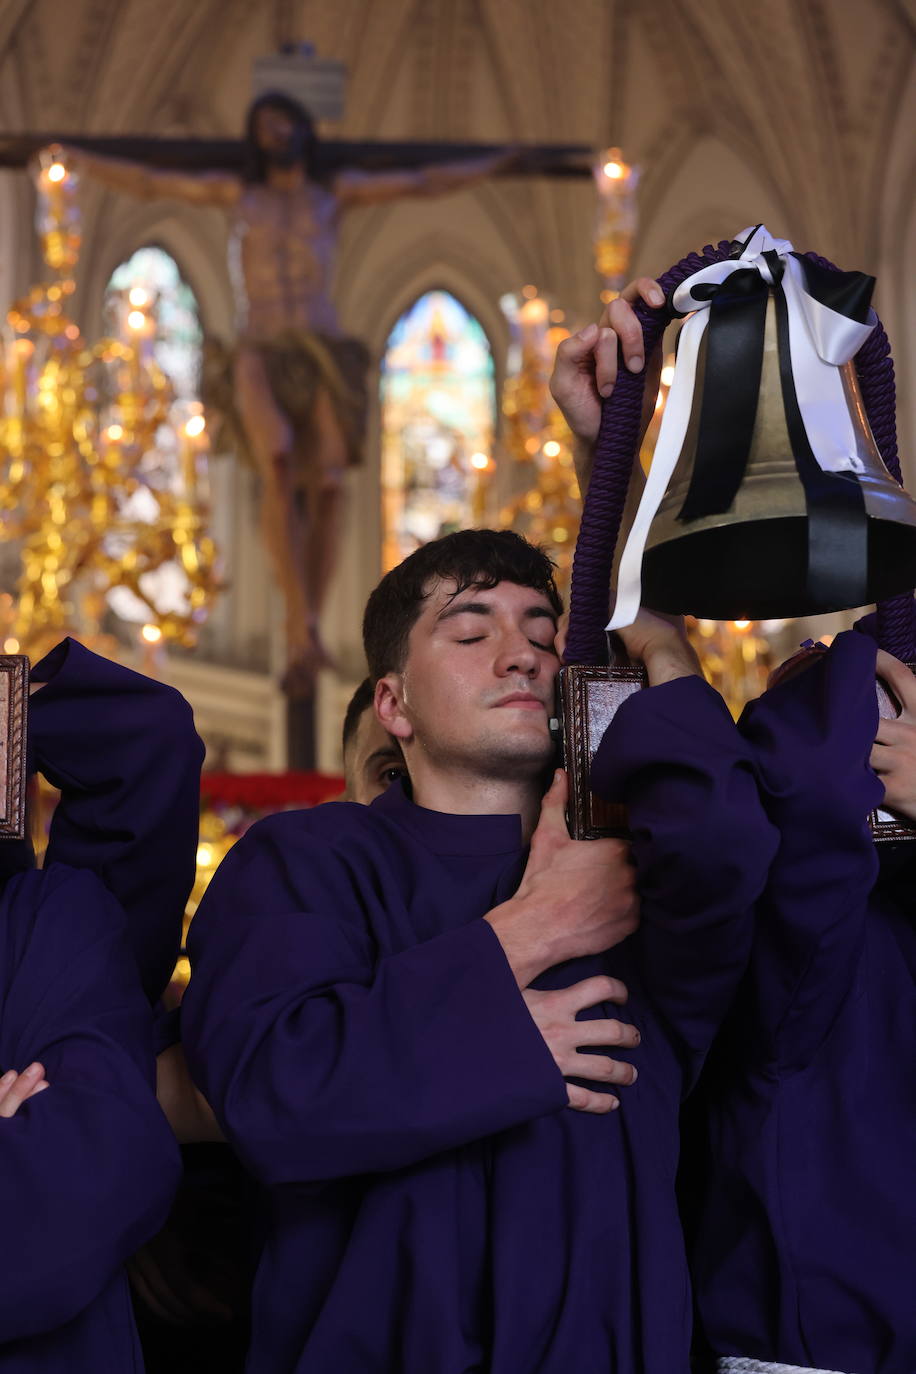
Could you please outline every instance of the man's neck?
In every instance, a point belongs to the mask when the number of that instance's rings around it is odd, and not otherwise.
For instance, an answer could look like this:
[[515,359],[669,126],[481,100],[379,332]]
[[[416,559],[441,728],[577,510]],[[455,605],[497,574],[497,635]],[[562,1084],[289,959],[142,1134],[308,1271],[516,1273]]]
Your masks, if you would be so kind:
[[413,798],[416,804],[430,810],[457,815],[520,815],[524,842],[528,844],[539,816],[542,791],[539,779],[498,779],[467,772],[448,771],[447,775],[434,768],[410,761],[408,767],[410,773]]
[[297,162],[287,167],[279,164],[269,163],[266,170],[266,183],[270,188],[288,192],[298,190],[306,184],[306,176],[301,163]]

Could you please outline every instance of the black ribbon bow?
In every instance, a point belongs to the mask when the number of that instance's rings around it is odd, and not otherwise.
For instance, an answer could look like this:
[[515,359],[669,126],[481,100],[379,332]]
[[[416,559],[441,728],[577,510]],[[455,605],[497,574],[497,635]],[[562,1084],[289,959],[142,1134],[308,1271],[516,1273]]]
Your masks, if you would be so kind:
[[[810,446],[798,402],[792,367],[786,297],[782,284],[786,264],[774,251],[763,254],[773,279],[771,286],[754,266],[736,270],[720,283],[699,283],[690,292],[695,301],[710,301],[702,398],[693,474],[678,520],[687,523],[729,510],[744,479],[756,417],[762,369],[767,302],[772,292],[776,310],[781,387],[788,433],[798,474],[804,488],[808,527],[807,589],[815,604],[861,605],[867,598],[868,569],[867,520],[862,492],[856,474],[823,472]],[[875,278],[859,272],[840,273],[822,267],[794,253],[803,268],[807,293],[822,304],[861,324],[867,321]]]

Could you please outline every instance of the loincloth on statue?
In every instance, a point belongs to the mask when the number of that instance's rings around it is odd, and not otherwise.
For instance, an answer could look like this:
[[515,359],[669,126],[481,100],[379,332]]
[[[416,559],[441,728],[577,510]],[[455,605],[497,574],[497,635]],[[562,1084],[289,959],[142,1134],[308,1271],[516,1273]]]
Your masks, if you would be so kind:
[[239,348],[251,349],[260,356],[274,401],[292,426],[295,453],[305,462],[311,446],[314,403],[321,387],[326,390],[345,440],[349,466],[362,462],[368,410],[368,372],[371,359],[366,345],[354,338],[340,338],[299,329],[287,329],[269,341],[246,341],[232,349],[215,337],[204,338],[199,394],[207,412],[212,451],[235,450],[252,468],[256,466],[234,398],[234,363]]

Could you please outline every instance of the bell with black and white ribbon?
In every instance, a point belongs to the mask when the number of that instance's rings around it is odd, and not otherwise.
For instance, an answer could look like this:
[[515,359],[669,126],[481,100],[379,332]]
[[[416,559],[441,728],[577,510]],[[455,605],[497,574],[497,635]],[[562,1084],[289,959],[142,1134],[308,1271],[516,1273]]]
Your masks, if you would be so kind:
[[860,273],[841,273],[817,266],[759,226],[741,233],[730,258],[694,273],[672,293],[673,312],[687,316],[680,330],[675,370],[648,478],[617,569],[615,603],[608,630],[631,624],[641,603],[656,610],[725,619],[802,616],[864,605],[916,586],[916,505],[886,470],[869,426],[853,360],[877,322],[869,306],[875,279]]

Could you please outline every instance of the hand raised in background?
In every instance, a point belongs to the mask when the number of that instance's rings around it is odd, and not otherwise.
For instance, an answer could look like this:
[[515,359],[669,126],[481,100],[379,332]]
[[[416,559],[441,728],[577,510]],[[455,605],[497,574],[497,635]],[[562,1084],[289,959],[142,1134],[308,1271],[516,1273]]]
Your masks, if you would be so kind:
[[885,651],[879,650],[877,656],[877,674],[887,683],[900,705],[900,713],[895,720],[879,719],[876,740],[870,755],[871,766],[885,787],[884,806],[916,822],[916,679],[908,667]]

